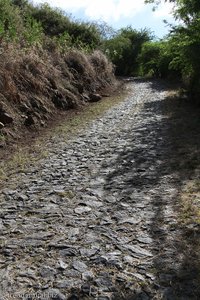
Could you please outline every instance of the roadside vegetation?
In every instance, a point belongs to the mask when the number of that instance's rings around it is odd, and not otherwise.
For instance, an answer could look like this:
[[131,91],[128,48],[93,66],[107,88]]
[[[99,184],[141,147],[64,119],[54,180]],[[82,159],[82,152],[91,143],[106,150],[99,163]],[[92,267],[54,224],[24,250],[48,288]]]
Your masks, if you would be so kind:
[[100,100],[104,94],[108,94],[117,87],[112,64],[99,48],[102,40],[102,31],[105,26],[89,23],[84,23],[74,20],[59,9],[54,9],[46,4],[35,6],[28,1],[24,0],[0,0],[0,83],[1,87],[0,98],[0,146],[4,148],[9,144],[14,144],[19,142],[23,135],[36,130],[40,127],[45,127],[55,119],[59,112],[83,106],[88,103]]
[[[199,19],[200,11],[199,1],[193,0],[168,0],[174,3],[174,17],[182,22],[171,29],[171,33],[164,39],[156,41],[153,34],[149,29],[136,30],[129,26],[116,31],[104,23],[94,22],[81,22],[59,9],[53,8],[47,4],[33,5],[29,0],[0,0],[0,59],[1,69],[0,73],[1,81],[0,108],[0,146],[4,143],[9,134],[8,125],[15,124],[16,131],[13,136],[20,131],[19,127],[37,125],[44,126],[50,115],[55,114],[55,109],[67,110],[100,98],[93,94],[102,94],[111,87],[115,87],[114,73],[120,76],[137,76],[161,78],[182,82],[189,98],[195,102],[199,102],[200,90],[200,23]],[[158,6],[159,1],[146,0],[147,3],[154,3]]]

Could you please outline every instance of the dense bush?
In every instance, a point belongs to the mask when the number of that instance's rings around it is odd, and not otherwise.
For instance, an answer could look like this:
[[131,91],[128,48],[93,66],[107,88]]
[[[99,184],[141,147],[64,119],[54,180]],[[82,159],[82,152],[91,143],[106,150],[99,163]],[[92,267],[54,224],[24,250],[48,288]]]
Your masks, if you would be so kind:
[[0,0],[0,37],[1,41],[4,40],[9,41],[7,40],[12,40],[17,39],[17,38],[21,31],[23,26],[23,24],[19,14],[19,10],[17,7],[13,6],[9,0]]
[[[180,26],[175,26],[166,41],[166,50],[169,57],[171,57],[168,66],[168,71],[170,74],[170,70],[174,70],[181,75],[182,79],[186,86],[192,99],[200,102],[199,98],[200,98],[200,38],[200,0],[169,0],[169,2],[174,2],[175,8],[174,12],[174,16],[181,21]],[[160,1],[146,0],[146,2],[151,3],[156,3]]]
[[116,66],[116,75],[138,75],[139,66],[138,57],[141,51],[142,45],[147,41],[151,40],[151,33],[147,30],[143,30],[139,31],[135,30],[131,27],[126,27],[128,28],[123,28],[117,32],[115,36],[109,39],[104,42],[104,51]]
[[95,49],[100,45],[102,38],[101,30],[100,26],[94,23],[90,23],[75,21],[69,16],[59,9],[53,8],[47,4],[43,4],[35,6],[26,0],[0,0],[0,41],[16,41],[17,43],[27,47],[36,44],[43,44],[45,40],[49,37],[56,47],[58,46],[61,52],[73,47],[87,51],[91,51]]

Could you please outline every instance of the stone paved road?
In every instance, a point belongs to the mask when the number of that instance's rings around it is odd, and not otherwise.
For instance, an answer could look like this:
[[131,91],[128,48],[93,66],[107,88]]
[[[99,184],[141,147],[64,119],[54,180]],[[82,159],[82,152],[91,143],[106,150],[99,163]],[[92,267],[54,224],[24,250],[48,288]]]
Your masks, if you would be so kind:
[[102,117],[94,121],[69,142],[56,137],[48,143],[49,157],[42,160],[39,166],[32,167],[28,172],[22,173],[16,178],[11,179],[0,197],[0,299],[36,299],[96,299],[100,300],[119,299],[200,299],[195,267],[190,265],[182,248],[182,235],[176,220],[176,207],[181,179],[174,165],[176,160],[169,134],[171,118],[162,111],[162,105],[166,95],[166,88],[159,83],[143,81],[135,81],[128,84],[129,92],[124,102],[111,109]]

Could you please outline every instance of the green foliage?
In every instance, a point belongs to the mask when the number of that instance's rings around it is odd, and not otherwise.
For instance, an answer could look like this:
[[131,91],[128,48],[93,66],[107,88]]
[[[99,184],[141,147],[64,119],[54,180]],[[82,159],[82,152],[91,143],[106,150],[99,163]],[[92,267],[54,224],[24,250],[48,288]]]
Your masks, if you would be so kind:
[[0,0],[0,40],[13,41],[15,40],[26,47],[29,46],[46,43],[47,37],[51,39],[51,44],[58,48],[60,52],[64,52],[71,48],[77,48],[89,52],[94,49],[95,49],[101,44],[102,38],[102,32],[99,24],[91,23],[87,23],[75,21],[69,16],[59,9],[53,8],[46,4],[47,3],[35,6],[27,0]]
[[59,50],[64,53],[72,46],[72,43],[70,35],[66,32],[65,32],[58,37],[56,38],[55,36],[54,39],[55,43]]
[[143,43],[151,39],[151,35],[149,31],[145,30],[138,31],[133,29],[130,27],[120,29],[113,38],[109,39],[104,42],[104,51],[116,66],[116,75],[134,75],[138,73],[139,66],[138,59]]
[[138,59],[139,59],[140,65],[140,71],[141,75],[146,76],[155,77],[153,76],[158,77],[159,75],[159,62],[161,54],[161,44],[158,42],[145,42],[142,47],[141,52]]
[[[200,49],[200,0],[170,0],[167,2],[174,2],[175,7],[174,14],[175,18],[181,21],[181,25],[174,27],[167,41],[168,53],[171,57],[168,69],[172,71],[173,70],[181,74],[183,82],[185,83],[191,96],[199,101],[200,91],[200,55],[199,57]],[[152,3],[159,4],[160,1],[154,0],[146,0],[147,3]]]
[[101,37],[100,32],[98,28],[95,24],[90,23],[78,22],[71,22],[71,24],[69,28],[68,27],[68,32],[72,39],[72,43],[76,46],[75,47],[83,49],[84,48],[94,49],[98,47],[100,45],[101,41]]
[[180,78],[181,73],[180,68],[175,67],[173,66],[174,62],[175,52],[177,48],[173,48],[174,45],[171,40],[166,40],[168,41],[159,41],[153,42],[155,41],[145,43],[143,44],[141,52],[139,57],[140,67],[140,74],[143,76],[155,77],[164,78],[171,78],[176,79]]
[[126,55],[131,52],[131,41],[127,38],[121,35],[119,35],[109,40],[105,41],[104,48],[104,50],[108,57],[109,57],[116,67],[116,74],[119,75],[124,75],[128,74],[129,65],[127,65],[126,60]]
[[42,41],[43,34],[43,30],[41,24],[36,21],[36,20],[31,17],[27,17],[24,24],[25,25],[24,32],[24,37],[26,42],[29,46],[34,44],[41,43]]
[[[69,37],[74,47],[84,49],[82,48],[90,49],[94,49],[100,44],[101,40],[100,32],[98,28],[95,24],[89,23],[80,22],[71,20],[70,16],[67,16],[64,12],[60,10],[55,8],[51,8],[48,4],[44,4],[34,7],[33,6],[29,8],[29,14],[36,20],[41,24],[45,34],[53,38],[58,37],[61,42],[60,44],[64,45],[64,49],[69,43]],[[66,42],[64,39],[66,36]]]
[[46,3],[38,6],[33,7],[35,6],[30,7],[29,13],[31,17],[40,22],[43,28],[45,34],[52,37],[53,36],[57,36],[63,34],[70,25],[70,20],[62,11],[58,9],[52,8]]
[[20,17],[19,14],[19,10],[11,4],[11,1],[7,0],[0,0],[0,39],[3,40],[3,39],[7,41],[16,39],[20,33],[20,30],[22,26],[22,22]]

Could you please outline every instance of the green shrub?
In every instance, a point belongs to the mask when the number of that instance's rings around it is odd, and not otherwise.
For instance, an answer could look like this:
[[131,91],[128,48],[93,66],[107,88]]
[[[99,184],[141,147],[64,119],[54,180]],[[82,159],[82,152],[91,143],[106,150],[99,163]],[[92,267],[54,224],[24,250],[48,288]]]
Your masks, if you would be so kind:
[[10,0],[0,0],[0,37],[2,41],[3,39],[7,41],[12,40],[14,40],[18,38],[21,32],[23,25],[19,12],[19,10],[17,7],[13,6]]
[[139,66],[138,57],[141,51],[142,45],[147,41],[151,39],[151,33],[147,30],[143,30],[139,31],[135,30],[130,27],[120,29],[115,36],[110,39],[106,40],[103,47],[104,51],[116,66],[116,75],[138,75]]

